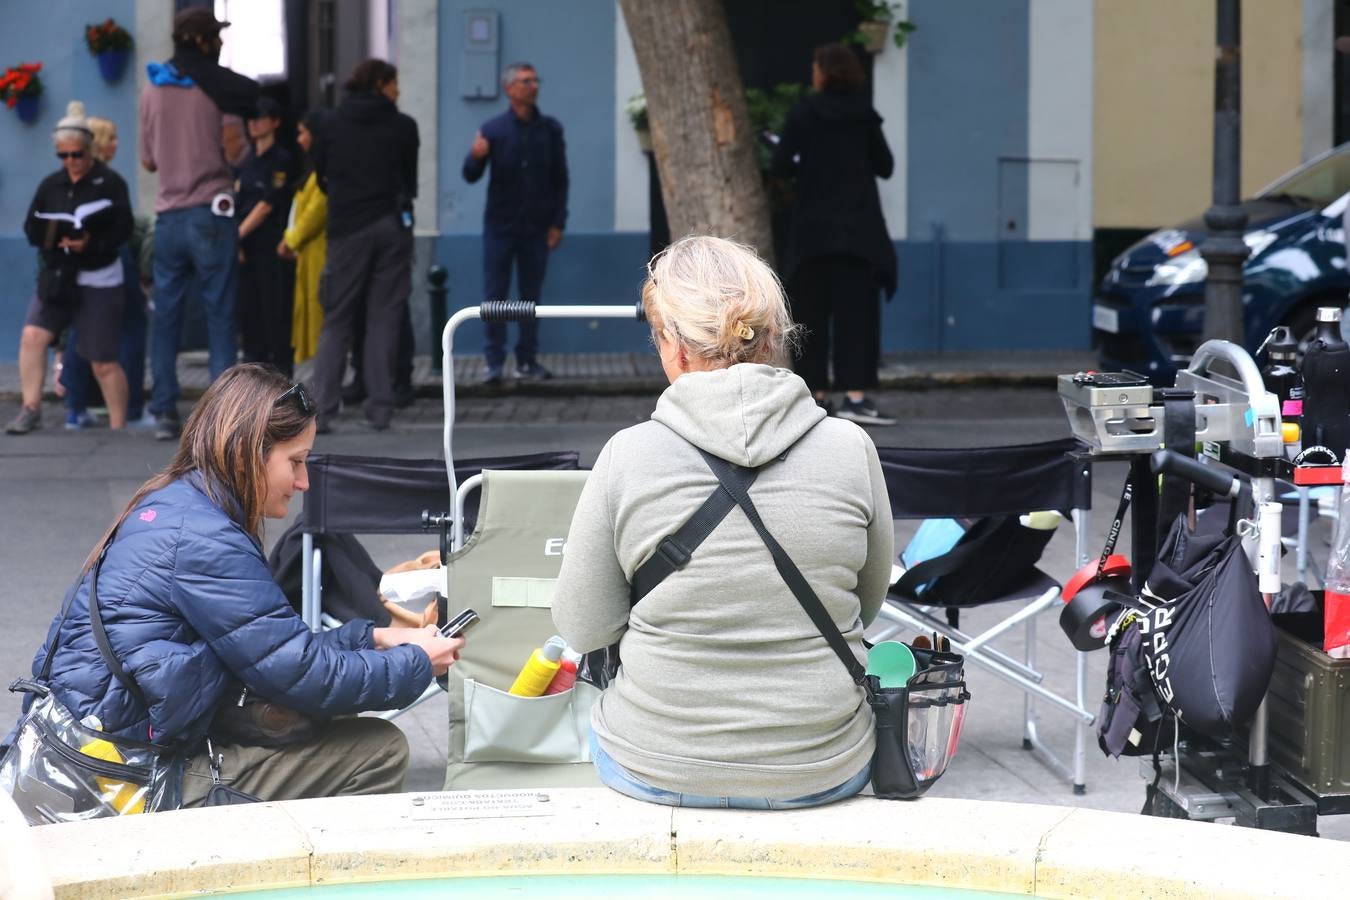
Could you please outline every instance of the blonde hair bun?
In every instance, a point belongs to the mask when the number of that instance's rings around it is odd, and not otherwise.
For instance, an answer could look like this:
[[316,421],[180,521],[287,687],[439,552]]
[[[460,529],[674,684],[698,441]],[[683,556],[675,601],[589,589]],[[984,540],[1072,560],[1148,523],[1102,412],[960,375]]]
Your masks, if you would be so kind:
[[693,234],[673,243],[652,260],[642,294],[644,309],[655,333],[681,343],[689,353],[725,367],[744,362],[784,365],[796,331],[789,315],[782,285],[773,270],[751,247],[727,239]]

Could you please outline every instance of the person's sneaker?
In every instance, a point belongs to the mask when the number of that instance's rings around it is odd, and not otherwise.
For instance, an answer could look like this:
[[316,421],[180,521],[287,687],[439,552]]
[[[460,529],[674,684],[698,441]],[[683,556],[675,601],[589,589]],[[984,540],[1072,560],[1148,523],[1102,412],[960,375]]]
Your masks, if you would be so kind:
[[516,365],[514,372],[515,377],[519,379],[526,379],[547,380],[552,378],[552,373],[545,367],[536,361],[530,361]]
[[897,422],[894,418],[883,416],[871,402],[865,398],[857,401],[845,398],[836,414],[840,418],[849,420],[862,425],[884,426],[893,425]]
[[96,427],[99,424],[97,418],[90,413],[87,409],[78,411],[71,409],[67,411],[67,413],[64,426],[66,430],[79,430]]
[[6,433],[12,435],[19,435],[28,433],[41,427],[41,417],[40,408],[33,408],[21,406],[20,410],[13,420],[5,428]]
[[140,416],[135,419],[128,417],[126,427],[130,430],[144,431],[153,430],[157,424],[154,416],[147,410]]
[[501,384],[503,380],[503,367],[500,365],[486,365],[482,379],[482,384],[486,386],[496,386]]
[[180,436],[181,426],[177,415],[164,414],[156,414],[154,438],[160,441],[176,440]]

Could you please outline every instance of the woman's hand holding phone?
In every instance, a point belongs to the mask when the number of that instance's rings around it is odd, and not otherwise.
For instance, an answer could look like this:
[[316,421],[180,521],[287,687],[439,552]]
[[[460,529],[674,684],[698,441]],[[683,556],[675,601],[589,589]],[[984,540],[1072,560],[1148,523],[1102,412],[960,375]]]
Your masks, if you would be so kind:
[[377,648],[386,649],[405,644],[411,644],[422,648],[427,654],[432,664],[433,674],[437,676],[444,675],[458,658],[459,652],[466,643],[462,637],[443,637],[433,624],[420,628],[378,628],[374,630],[374,640]]

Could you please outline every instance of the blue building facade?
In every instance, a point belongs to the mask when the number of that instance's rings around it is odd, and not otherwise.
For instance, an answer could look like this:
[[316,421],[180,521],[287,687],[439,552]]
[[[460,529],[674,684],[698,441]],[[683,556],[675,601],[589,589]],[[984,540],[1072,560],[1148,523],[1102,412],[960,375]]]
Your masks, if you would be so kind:
[[[883,346],[887,351],[1070,348],[1088,346],[1092,259],[1092,5],[1072,0],[1003,0],[993,3],[909,0],[904,13],[918,28],[903,50],[890,45],[873,59],[873,95],[898,164],[895,176],[880,184],[883,206],[900,261],[900,292],[883,310]],[[648,165],[622,107],[642,84],[616,0],[385,0],[387,32],[377,41],[400,66],[401,103],[420,123],[423,139],[414,320],[421,352],[431,352],[423,272],[432,261],[448,268],[451,310],[482,300],[481,221],[487,183],[465,184],[459,171],[477,125],[506,108],[505,98],[467,98],[464,54],[470,12],[495,12],[499,41],[495,65],[529,60],[542,76],[540,108],[564,123],[571,173],[570,213],[564,242],[550,261],[543,302],[632,304],[649,254]],[[0,33],[0,63],[42,61],[46,90],[39,122],[26,126],[0,108],[0,267],[0,359],[15,359],[19,327],[32,287],[33,255],[20,234],[21,219],[39,178],[56,168],[49,136],[68,99],[82,99],[90,112],[117,121],[123,142],[115,167],[133,184],[143,210],[153,199],[153,177],[136,171],[136,97],[145,62],[167,56],[172,0],[115,0],[98,5],[99,18],[111,15],[137,35],[137,60],[120,83],[105,85],[83,43],[86,5],[69,0],[27,6],[22,25]],[[616,322],[546,321],[543,350],[623,350],[643,348],[647,335]],[[455,351],[478,352],[478,336],[465,328]]]

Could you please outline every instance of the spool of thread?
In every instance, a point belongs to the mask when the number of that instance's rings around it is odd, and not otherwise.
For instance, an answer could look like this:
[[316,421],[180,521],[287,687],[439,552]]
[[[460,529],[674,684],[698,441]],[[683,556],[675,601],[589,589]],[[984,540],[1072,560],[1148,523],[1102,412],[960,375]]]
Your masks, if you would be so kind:
[[568,647],[564,652],[557,671],[543,693],[547,696],[562,693],[572,689],[577,679],[578,669],[581,659],[581,654]]
[[561,656],[566,646],[565,641],[556,635],[549,638],[542,647],[534,650],[523,666],[509,690],[510,694],[527,697],[541,696],[547,688],[560,667]]
[[[95,783],[103,799],[120,814],[139,814],[144,812],[145,800],[140,788],[136,785],[101,776],[95,776]],[[90,757],[121,765],[125,761],[114,745],[105,739],[97,738],[81,746],[80,752]],[[102,731],[101,721],[96,717],[88,716],[80,723],[96,731]]]

